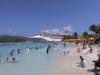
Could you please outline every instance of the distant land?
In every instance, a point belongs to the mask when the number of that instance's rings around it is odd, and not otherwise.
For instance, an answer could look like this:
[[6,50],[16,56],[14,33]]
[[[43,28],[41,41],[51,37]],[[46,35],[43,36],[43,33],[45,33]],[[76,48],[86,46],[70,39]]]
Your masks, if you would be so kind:
[[18,36],[8,35],[0,35],[0,43],[10,43],[23,42],[32,41],[32,39],[27,37],[22,36]]

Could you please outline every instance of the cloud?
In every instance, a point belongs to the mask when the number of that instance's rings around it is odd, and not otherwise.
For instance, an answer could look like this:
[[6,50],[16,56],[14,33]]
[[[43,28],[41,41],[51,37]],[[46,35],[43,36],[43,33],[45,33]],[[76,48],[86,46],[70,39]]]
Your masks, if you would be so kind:
[[66,26],[65,25],[64,30],[70,32],[72,31],[72,27],[70,26]]
[[60,29],[56,28],[51,30],[52,33],[57,33],[55,34],[60,33]]
[[47,29],[43,29],[43,30],[39,32],[44,32],[48,33],[51,32]]
[[8,29],[8,33],[14,32],[13,31],[14,29],[12,27]]
[[72,30],[71,26],[66,26],[61,29],[61,28],[48,29],[43,29],[41,32],[54,34],[63,34],[71,32]]
[[11,26],[8,30],[8,34],[15,35],[16,33],[15,29],[12,27]]
[[40,32],[44,33],[42,32],[46,33],[57,34],[61,33],[59,32],[61,31],[57,28],[53,29],[45,29]]

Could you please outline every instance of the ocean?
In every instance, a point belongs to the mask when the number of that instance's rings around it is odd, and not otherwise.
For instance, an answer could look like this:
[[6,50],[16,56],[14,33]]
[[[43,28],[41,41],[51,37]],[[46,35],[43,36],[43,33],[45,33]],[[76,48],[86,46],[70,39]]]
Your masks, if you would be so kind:
[[[0,58],[2,61],[2,63],[0,65],[0,75],[56,75],[56,73],[58,73],[57,69],[55,68],[54,70],[53,67],[55,65],[57,65],[57,63],[63,61],[64,59],[63,60],[64,55],[60,53],[63,53],[63,51],[67,52],[68,50],[72,50],[70,49],[75,47],[75,44],[63,44],[59,42],[60,43],[4,43],[6,44],[0,43]],[[46,53],[48,46],[49,44],[51,47],[51,49],[50,49],[48,54]],[[12,56],[10,54],[13,49],[14,51],[14,55]],[[12,58],[15,58],[16,60],[16,62],[13,62],[12,63]],[[10,62],[6,62],[6,58],[8,57]],[[20,53],[18,53],[18,49],[20,49]]]

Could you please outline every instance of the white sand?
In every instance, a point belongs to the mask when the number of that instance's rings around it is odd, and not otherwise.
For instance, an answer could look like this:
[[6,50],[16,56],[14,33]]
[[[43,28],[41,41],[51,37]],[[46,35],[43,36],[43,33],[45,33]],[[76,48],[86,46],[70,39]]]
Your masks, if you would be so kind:
[[[93,60],[97,60],[97,53],[98,55],[97,51],[98,53],[98,48],[97,47],[93,47],[93,51],[94,49],[93,53],[89,54],[85,54],[88,52],[86,51],[90,49],[88,48],[84,50],[83,51],[84,57],[87,63],[87,66],[84,68],[80,67],[79,64],[80,60],[79,55],[80,57],[80,53],[76,53],[75,50],[68,55],[67,54],[64,58],[66,59],[64,60],[66,61],[62,62],[57,63],[57,66],[55,65],[53,65],[54,69],[53,67],[54,70],[56,66],[58,69],[56,69],[60,71],[58,72],[61,72],[55,75],[95,75],[94,70],[93,72],[94,67],[94,63],[92,62]],[[58,65],[59,63],[59,67]]]

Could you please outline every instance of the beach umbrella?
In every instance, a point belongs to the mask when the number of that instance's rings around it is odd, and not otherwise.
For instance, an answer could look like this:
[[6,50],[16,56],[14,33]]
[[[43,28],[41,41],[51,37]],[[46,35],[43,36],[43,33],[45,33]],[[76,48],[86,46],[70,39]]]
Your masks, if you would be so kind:
[[92,37],[90,37],[89,40],[96,40]]

